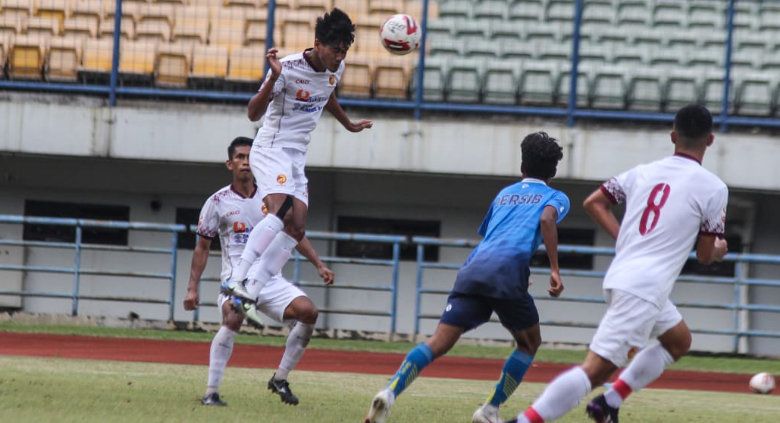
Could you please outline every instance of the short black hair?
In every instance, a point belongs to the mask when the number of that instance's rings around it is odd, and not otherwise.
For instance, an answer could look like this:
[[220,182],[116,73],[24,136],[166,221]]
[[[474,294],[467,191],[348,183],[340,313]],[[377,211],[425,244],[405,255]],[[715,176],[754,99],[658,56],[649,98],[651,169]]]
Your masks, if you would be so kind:
[[228,159],[232,161],[236,148],[240,146],[246,146],[251,147],[253,143],[253,139],[243,136],[239,136],[234,139],[230,144],[227,149],[228,155]]
[[695,147],[705,140],[711,134],[713,126],[713,120],[710,112],[706,107],[696,104],[690,104],[680,109],[677,113],[674,120],[674,129],[678,134],[683,145],[689,147]]
[[563,158],[562,148],[558,143],[556,139],[550,136],[545,132],[540,131],[526,136],[521,144],[522,157],[521,170],[525,176],[545,180],[549,179],[555,176],[557,169],[557,164]]
[[347,48],[354,42],[354,38],[355,26],[347,14],[338,8],[334,8],[330,12],[326,12],[323,16],[317,18],[315,29],[315,38],[327,46]]

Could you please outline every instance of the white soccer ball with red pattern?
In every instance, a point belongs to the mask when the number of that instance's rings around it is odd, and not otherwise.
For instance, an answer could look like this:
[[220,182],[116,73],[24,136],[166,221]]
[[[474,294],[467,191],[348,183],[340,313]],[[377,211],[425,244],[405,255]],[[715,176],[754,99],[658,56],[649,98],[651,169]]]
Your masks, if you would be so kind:
[[396,14],[386,20],[380,29],[380,36],[381,42],[385,49],[391,53],[397,55],[405,55],[413,51],[418,48],[421,36],[421,30],[416,21],[411,16],[404,14]]
[[756,393],[763,394],[769,394],[774,390],[775,386],[775,380],[773,376],[768,373],[763,372],[755,375],[750,379],[749,385],[751,390]]

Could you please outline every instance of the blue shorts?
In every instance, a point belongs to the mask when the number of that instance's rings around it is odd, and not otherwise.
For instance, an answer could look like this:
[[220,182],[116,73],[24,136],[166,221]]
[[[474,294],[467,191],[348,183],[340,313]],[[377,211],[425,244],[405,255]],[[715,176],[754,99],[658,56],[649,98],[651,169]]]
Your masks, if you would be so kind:
[[539,323],[538,311],[530,294],[526,293],[524,297],[515,299],[503,299],[467,294],[456,293],[452,292],[448,298],[446,307],[439,322],[462,328],[466,331],[473,329],[489,321],[492,313],[496,313],[502,325],[511,331],[526,329]]

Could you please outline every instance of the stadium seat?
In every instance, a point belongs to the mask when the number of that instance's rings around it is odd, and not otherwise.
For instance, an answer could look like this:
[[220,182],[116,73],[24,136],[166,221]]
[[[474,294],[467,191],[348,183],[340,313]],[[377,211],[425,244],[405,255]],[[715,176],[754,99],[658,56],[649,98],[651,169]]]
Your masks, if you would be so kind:
[[736,113],[741,115],[764,116],[769,116],[772,112],[773,91],[772,88],[777,85],[777,76],[769,74],[756,72],[738,76],[735,80],[735,89],[734,108]]
[[653,13],[652,26],[656,28],[676,29],[687,28],[687,17],[684,2],[678,2],[658,2],[654,4]]
[[704,48],[718,48],[725,52],[725,33],[720,31],[716,31],[706,30],[705,32],[701,32],[697,35],[699,40],[699,44]]
[[[133,2],[122,2],[122,20],[132,20],[137,25],[140,21],[141,8],[149,5],[145,3]],[[114,2],[102,2],[100,14],[102,20],[108,18],[113,19],[116,11]]]
[[508,13],[508,17],[510,21],[521,24],[526,23],[530,24],[537,23],[543,20],[545,13],[544,3],[540,0],[532,1],[513,2],[509,8]]
[[520,42],[523,37],[523,33],[516,23],[505,21],[500,21],[496,22],[492,22],[488,28],[488,38],[499,43],[506,41],[511,42]]
[[372,86],[372,71],[369,58],[365,57],[351,57],[339,84],[339,95],[354,97],[367,98],[371,96]]
[[62,37],[52,38],[49,48],[45,71],[46,79],[50,81],[69,81],[74,82],[77,80],[79,64],[80,64],[84,39],[78,36],[68,36]]
[[629,36],[625,29],[610,27],[596,27],[590,30],[591,40],[592,42],[602,46],[608,46],[613,45],[618,46],[623,46],[629,42]]
[[[448,59],[431,57],[426,59],[423,75],[423,97],[425,101],[443,101],[445,97],[445,79],[448,67]],[[416,88],[416,80],[412,77],[411,84],[411,92],[414,93]]]
[[[356,32],[356,37],[353,48],[363,56],[376,58],[385,56],[387,53],[380,41],[378,29],[372,26],[365,26],[359,25]],[[313,33],[312,35],[312,41],[313,39]]]
[[749,51],[741,51],[737,50],[732,53],[731,62],[731,68],[734,73],[748,71],[748,72],[762,68],[762,54]]
[[664,98],[663,71],[655,69],[632,69],[632,73],[628,76],[627,97],[627,108],[631,110],[654,111],[660,111],[662,102]]
[[684,60],[687,55],[688,51],[684,49],[657,48],[648,50],[649,52],[649,64],[653,66],[682,66]]
[[34,79],[38,80],[42,79],[43,73],[44,58],[48,47],[48,39],[35,36],[18,35],[13,38],[8,59],[8,76],[12,79]]
[[735,11],[733,24],[736,31],[743,30],[758,30],[760,25],[758,14],[758,6],[757,2],[736,1],[735,4]]
[[[99,32],[98,34],[100,39],[113,39],[115,28],[115,19],[112,17],[108,17],[100,21]],[[120,35],[123,40],[134,40],[136,37],[135,26],[133,20],[129,19],[122,19],[120,26]]]
[[172,27],[164,21],[156,19],[147,20],[143,20],[135,26],[135,36],[136,40],[143,41],[143,40],[155,42],[168,42],[171,38]]
[[694,68],[709,69],[723,66],[723,51],[714,51],[693,49],[691,50],[686,50],[686,54],[684,56],[686,66],[690,68]]
[[453,24],[449,21],[445,19],[438,19],[440,20],[429,21],[427,31],[427,38],[430,39],[442,37],[451,37]]
[[460,19],[465,21],[472,18],[472,10],[474,6],[470,0],[450,0],[449,1],[442,3],[439,9],[439,18],[445,18]]
[[579,57],[580,63],[587,65],[602,65],[612,60],[608,54],[611,52],[606,51],[603,47],[596,44],[588,43],[584,43],[580,46],[579,53]]
[[625,76],[629,71],[628,67],[614,65],[598,67],[594,70],[589,94],[591,107],[599,108],[622,109],[626,107],[627,89]]
[[633,30],[630,36],[630,44],[638,48],[657,48],[662,45],[664,38],[663,31],[657,30],[651,28],[645,29],[640,29]]
[[151,80],[154,71],[155,57],[158,43],[146,39],[141,41],[127,41],[120,44],[120,53],[119,72],[125,77],[134,79]]
[[50,18],[32,17],[27,20],[25,32],[28,36],[36,36],[48,39],[54,36],[58,36],[60,33],[60,26],[57,20]]
[[2,6],[0,4],[0,9],[2,12],[2,16],[9,18],[27,18],[33,15],[33,0],[3,0]]
[[84,44],[81,66],[79,69],[81,72],[92,73],[106,73],[111,72],[112,67],[113,47],[113,41],[110,39],[87,39]]
[[157,46],[154,68],[155,80],[157,86],[162,86],[185,87],[188,80],[192,58],[193,45],[189,43],[180,43],[174,44],[162,43]]
[[0,36],[5,36],[9,35],[13,36],[17,34],[22,34],[23,30],[23,27],[26,23],[27,18],[18,16],[10,16],[0,15]]
[[536,48],[536,44],[508,41],[498,43],[498,48],[500,53],[503,58],[515,60],[525,60],[533,58],[537,56]]
[[733,43],[734,47],[734,51],[739,52],[749,51],[755,54],[762,54],[769,50],[772,40],[764,34],[758,33],[752,33],[745,31],[735,31]]
[[549,63],[525,63],[523,66],[519,86],[519,103],[526,105],[550,105],[554,102],[555,88],[556,66]]
[[524,28],[524,38],[527,42],[556,45],[560,43],[556,43],[558,35],[556,30],[548,26],[536,26],[532,27]]
[[476,19],[487,20],[501,21],[507,18],[508,14],[508,5],[506,1],[494,0],[483,0],[483,1],[474,5],[473,17]]
[[536,50],[540,59],[551,63],[566,62],[570,61],[571,46],[558,44],[545,45],[543,44],[537,44]]
[[[267,29],[268,29],[267,22],[263,21],[254,20],[246,22],[246,33],[244,37],[244,45],[247,46],[266,49]],[[281,32],[275,29],[274,34],[274,40],[281,40]]]
[[649,18],[651,15],[646,2],[639,0],[641,1],[622,1],[618,2],[618,9],[616,15],[616,22],[619,27],[647,27],[651,24]]
[[776,51],[771,54],[763,56],[761,59],[760,69],[765,71],[769,71],[780,72],[780,52]]
[[153,40],[162,40],[166,41],[170,40],[174,21],[174,7],[170,4],[142,4],[139,8],[136,29],[136,39],[142,39],[147,38]]
[[463,44],[453,39],[444,39],[437,37],[431,39],[428,45],[428,53],[432,56],[447,58],[455,58],[460,56],[463,54],[462,50]]
[[[722,69],[713,69],[703,72],[701,93],[702,97],[702,102],[712,113],[717,114],[721,112],[722,108],[724,77]],[[730,93],[730,112],[733,112],[734,102],[734,87],[732,86]]]
[[222,9],[218,10],[215,16],[213,16],[210,28],[209,44],[219,46],[226,48],[230,51],[234,48],[242,46],[244,39],[245,18],[246,12],[240,8],[234,8],[230,9]]
[[518,74],[518,66],[514,64],[494,61],[489,61],[486,66],[482,90],[485,103],[496,104],[515,104],[517,100]]
[[321,14],[326,11],[330,11],[333,7],[331,0],[296,0],[296,9],[303,11],[309,10],[317,14]]
[[87,38],[97,38],[98,34],[98,24],[94,20],[81,16],[64,20],[63,27],[63,36],[68,37],[77,37],[83,40]]
[[489,31],[489,21],[478,21],[473,20],[461,22],[454,27],[454,34],[458,41],[466,44],[475,41],[480,41],[487,38],[487,35]]
[[[567,63],[561,65],[556,77],[555,87],[556,99],[555,103],[560,106],[564,106],[568,104],[569,99],[571,66]],[[576,101],[578,107],[588,107],[589,103],[591,88],[591,83],[590,70],[587,66],[579,65],[577,74],[578,76],[577,84]]]
[[612,63],[617,64],[638,66],[648,61],[646,49],[640,49],[628,47],[624,47],[622,44],[614,48],[612,52]]
[[311,20],[307,17],[297,14],[286,16],[281,24],[282,32],[282,41],[281,46],[287,50],[296,51],[301,51],[313,45],[314,37],[314,33]]
[[464,58],[451,60],[447,77],[447,100],[453,102],[460,102],[473,103],[480,101],[480,93],[481,83],[480,72],[483,61],[478,59]]
[[688,28],[724,29],[724,23],[725,11],[722,3],[716,1],[706,0],[694,0],[689,2],[688,9]]
[[473,41],[464,45],[464,53],[465,57],[482,59],[487,60],[493,60],[499,57],[499,49],[495,42],[489,40],[481,39],[483,40]]
[[[256,0],[224,0],[223,6],[226,8],[250,8],[255,9],[259,7],[263,7],[267,8],[267,1],[262,2],[266,4],[261,4]],[[280,0],[276,2],[277,6],[277,10],[285,9],[288,4],[289,4],[289,0],[285,1]]]
[[601,25],[612,25],[615,20],[615,12],[614,7],[611,1],[602,2],[588,1],[584,3],[584,7],[582,19],[583,24],[591,24],[596,26]]
[[679,68],[675,66],[668,68],[664,92],[666,96],[663,103],[666,112],[673,112],[686,105],[692,103],[696,103],[700,101],[701,95],[699,83],[700,72]]
[[697,44],[698,38],[696,33],[683,30],[676,30],[674,31],[668,31],[668,32],[665,38],[666,45],[672,48],[681,48],[687,51],[694,51]]
[[88,20],[92,22],[90,25],[98,26],[104,14],[103,11],[103,4],[101,0],[78,0],[72,4],[72,8],[68,19],[76,19],[78,18]]
[[402,3],[400,6],[398,1],[394,0],[368,0],[369,6],[368,4],[369,14],[377,16],[384,18],[391,16],[398,13],[405,13],[402,9]]
[[758,20],[758,26],[759,30],[763,32],[772,31],[780,31],[780,10],[774,9],[770,9],[766,10],[762,10]]
[[353,22],[355,21],[356,17],[362,16],[369,15],[369,4],[367,0],[334,0],[334,7],[338,7],[345,12],[352,18]]
[[546,22],[564,22],[569,23],[573,21],[574,17],[574,2],[567,0],[549,0],[546,12]]
[[265,50],[261,48],[245,47],[236,47],[231,50],[229,54],[229,65],[226,80],[235,82],[250,83],[259,83],[263,75],[265,59]]
[[37,0],[34,9],[34,14],[39,17],[53,19],[57,22],[59,31],[62,30],[65,17],[69,7],[69,3],[64,0]]
[[385,59],[379,60],[374,63],[375,68],[374,73],[374,88],[376,97],[399,99],[406,99],[408,95],[410,75],[409,69],[402,58],[389,57]]
[[177,8],[175,12],[173,31],[171,41],[174,43],[206,44],[209,33],[209,11],[207,6],[188,6]]
[[214,78],[219,79],[223,79],[227,76],[228,62],[228,52],[227,48],[219,46],[199,45],[195,45],[193,49],[191,78],[208,79]]

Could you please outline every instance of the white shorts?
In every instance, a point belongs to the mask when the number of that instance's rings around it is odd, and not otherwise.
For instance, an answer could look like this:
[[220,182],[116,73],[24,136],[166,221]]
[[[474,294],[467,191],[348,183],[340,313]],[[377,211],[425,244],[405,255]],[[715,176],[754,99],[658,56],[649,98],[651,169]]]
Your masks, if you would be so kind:
[[[280,324],[285,324],[284,313],[286,309],[294,299],[303,296],[307,296],[303,291],[280,275],[271,278],[262,289],[258,298],[257,310]],[[220,294],[217,303],[221,309],[224,303],[228,299],[222,294]],[[246,283],[252,283],[251,279]]]
[[250,158],[250,167],[258,185],[259,192],[264,196],[271,194],[288,194],[308,205],[308,182],[304,171],[306,156],[305,152],[292,148],[262,146],[255,143],[251,149]]
[[633,348],[640,349],[646,346],[649,340],[659,336],[682,321],[682,317],[674,304],[669,299],[660,311],[656,305],[627,292],[613,289],[605,291],[608,308],[601,321],[589,347],[590,350],[619,367],[624,366],[628,360],[629,351]]

